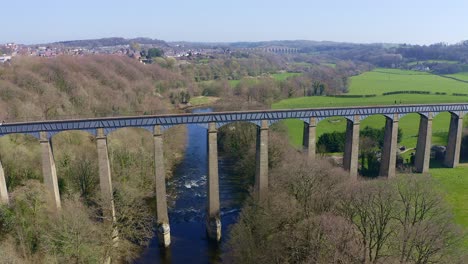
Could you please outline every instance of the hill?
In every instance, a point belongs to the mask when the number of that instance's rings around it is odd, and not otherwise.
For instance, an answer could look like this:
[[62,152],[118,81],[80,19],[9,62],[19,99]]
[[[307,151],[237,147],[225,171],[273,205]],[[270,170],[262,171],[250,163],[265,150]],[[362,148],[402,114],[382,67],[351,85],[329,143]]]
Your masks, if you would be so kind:
[[151,44],[163,47],[167,47],[169,46],[165,41],[156,39],[146,38],[139,38],[127,39],[119,37],[114,37],[110,38],[93,39],[81,40],[76,40],[56,42],[49,44],[55,45],[59,45],[67,47],[81,47],[92,48],[108,46],[128,45],[132,43]]
[[169,71],[157,65],[145,65],[126,57],[116,56],[92,55],[80,57],[62,56],[50,59],[35,57],[20,57],[10,66],[0,67],[0,119],[8,121],[18,120],[49,119],[65,118],[79,115],[84,117],[142,113],[148,111],[161,113],[167,111],[167,105],[161,98],[161,94],[168,92],[167,87],[186,87],[189,81],[179,74]]

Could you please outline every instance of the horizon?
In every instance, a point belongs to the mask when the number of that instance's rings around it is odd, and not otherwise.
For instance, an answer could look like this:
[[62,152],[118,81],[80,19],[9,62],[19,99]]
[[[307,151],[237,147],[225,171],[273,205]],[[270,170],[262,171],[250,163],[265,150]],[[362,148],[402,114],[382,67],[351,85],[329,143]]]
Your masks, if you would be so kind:
[[5,43],[13,42],[29,45],[74,40],[98,39],[119,36],[126,38],[134,38],[141,36],[173,42],[229,43],[238,42],[256,42],[278,40],[301,40],[338,42],[368,44],[377,43],[424,45],[443,43],[455,44],[468,38],[468,34],[459,31],[447,29],[468,24],[468,17],[463,13],[468,7],[468,3],[461,0],[453,0],[443,6],[437,2],[417,0],[410,3],[403,0],[397,0],[390,3],[378,3],[368,0],[357,0],[352,3],[333,0],[326,3],[313,3],[303,0],[295,0],[285,3],[277,0],[252,2],[241,0],[235,3],[222,3],[212,0],[194,3],[187,0],[176,2],[157,2],[144,0],[133,6],[122,0],[106,0],[97,2],[89,0],[82,0],[79,5],[46,0],[39,2],[27,0],[20,3],[11,1],[1,4],[4,12],[0,18],[0,23],[9,26],[3,27],[0,42]]
[[87,41],[105,39],[124,39],[128,40],[139,39],[147,39],[158,40],[163,41],[167,43],[183,43],[214,44],[222,44],[245,43],[275,42],[295,42],[299,41],[316,42],[324,42],[346,44],[360,44],[369,45],[378,44],[401,45],[413,45],[428,46],[441,43],[450,45],[454,45],[468,40],[468,39],[462,39],[450,43],[443,41],[438,41],[430,43],[424,44],[404,42],[363,42],[343,41],[325,40],[303,39],[280,39],[258,40],[245,40],[223,41],[202,41],[180,40],[167,40],[163,39],[144,36],[127,37],[121,36],[107,36],[105,37],[88,38],[74,39],[67,39],[55,40],[48,42],[26,43],[22,42],[10,41],[4,41],[0,42],[2,44],[12,43],[31,46],[32,45],[40,45],[60,43],[64,42],[79,41]]

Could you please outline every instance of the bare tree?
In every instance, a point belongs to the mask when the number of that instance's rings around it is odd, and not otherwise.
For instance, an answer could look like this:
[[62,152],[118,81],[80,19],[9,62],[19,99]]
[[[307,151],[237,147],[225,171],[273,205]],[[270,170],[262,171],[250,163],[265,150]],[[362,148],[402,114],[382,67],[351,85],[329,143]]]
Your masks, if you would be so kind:
[[453,218],[447,207],[444,203],[441,195],[435,188],[436,185],[430,176],[417,175],[405,175],[399,177],[395,182],[397,194],[398,210],[394,216],[400,226],[395,241],[400,263],[430,263],[447,262],[448,258],[460,242],[461,237],[459,231],[454,224]]
[[395,196],[391,189],[386,186],[386,181],[378,180],[378,182],[360,182],[356,183],[349,188],[348,192],[344,193],[341,201],[340,212],[348,221],[354,225],[360,236],[361,244],[361,263],[377,263],[383,258],[387,257],[388,247],[388,240],[395,231],[395,225],[391,222],[396,209],[396,201]]

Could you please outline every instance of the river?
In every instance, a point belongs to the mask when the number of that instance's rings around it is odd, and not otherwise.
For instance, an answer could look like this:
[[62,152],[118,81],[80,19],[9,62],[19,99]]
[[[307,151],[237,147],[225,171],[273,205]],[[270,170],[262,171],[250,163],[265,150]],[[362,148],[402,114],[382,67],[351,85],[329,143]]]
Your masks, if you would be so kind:
[[[159,248],[157,237],[153,238],[147,248],[136,263],[140,264],[147,263],[220,263],[224,245],[227,239],[229,227],[235,222],[239,214],[242,203],[248,193],[245,177],[240,177],[234,173],[234,162],[221,156],[219,158],[219,180],[221,211],[222,237],[220,244],[207,240],[205,223],[207,200],[207,129],[191,124],[187,126],[187,144],[185,156],[174,172],[173,177],[167,181],[168,193],[172,193],[169,199],[169,214],[171,233],[171,246],[167,249]],[[211,112],[211,108],[193,109],[192,113]]]

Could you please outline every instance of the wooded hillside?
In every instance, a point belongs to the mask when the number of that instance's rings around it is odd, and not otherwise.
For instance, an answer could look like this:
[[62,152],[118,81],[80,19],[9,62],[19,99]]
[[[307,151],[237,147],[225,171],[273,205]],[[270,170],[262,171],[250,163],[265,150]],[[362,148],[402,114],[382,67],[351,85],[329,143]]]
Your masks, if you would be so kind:
[[181,75],[162,68],[158,65],[145,65],[126,57],[94,55],[92,56],[76,57],[62,56],[50,59],[27,57],[18,58],[13,64],[0,67],[0,118],[7,121],[20,120],[57,119],[75,116],[106,116],[120,114],[135,114],[147,112],[158,113],[167,112],[167,106],[161,99],[161,95],[167,87],[175,88],[187,86],[188,82]]

